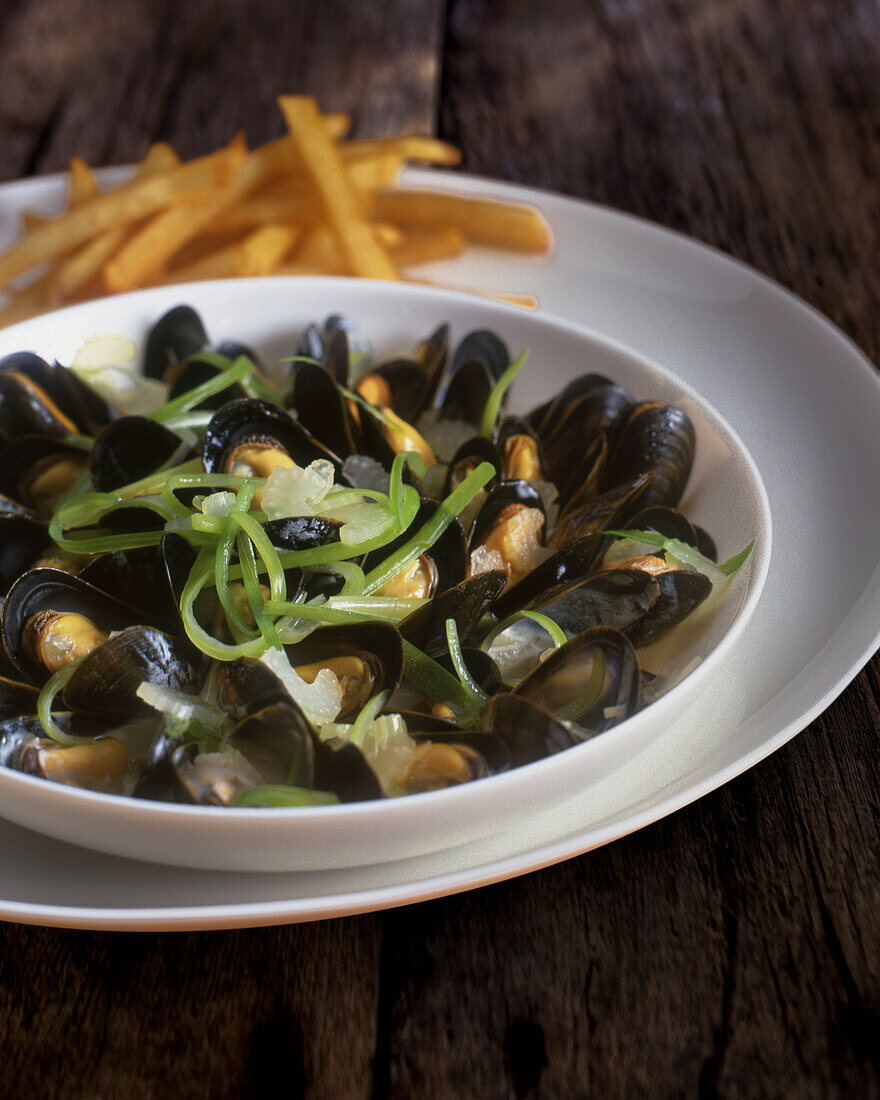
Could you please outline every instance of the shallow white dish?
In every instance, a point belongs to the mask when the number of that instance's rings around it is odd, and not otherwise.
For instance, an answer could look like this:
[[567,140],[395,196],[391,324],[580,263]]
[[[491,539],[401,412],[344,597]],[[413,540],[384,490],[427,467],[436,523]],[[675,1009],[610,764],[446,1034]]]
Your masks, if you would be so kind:
[[[557,233],[557,250],[548,261],[484,252],[435,270],[447,280],[538,293],[542,308],[617,338],[687,378],[725,413],[760,464],[774,512],[774,551],[765,593],[748,629],[708,690],[643,753],[561,809],[551,808],[508,832],[430,856],[364,869],[271,875],[195,872],[121,860],[57,842],[0,820],[0,918],[67,927],[141,930],[219,928],[310,920],[401,905],[478,887],[572,857],[656,821],[738,775],[783,745],[841,693],[880,642],[880,579],[876,548],[880,543],[880,379],[862,353],[823,317],[759,274],[685,237],[600,207],[510,185],[443,173],[430,173],[432,185],[539,203]],[[11,240],[23,208],[59,209],[64,191],[58,176],[0,186],[0,244]],[[849,532],[847,569],[840,569],[840,530]],[[429,174],[412,171],[408,182],[425,184]]]
[[681,509],[715,537],[722,560],[756,538],[755,552],[731,583],[727,600],[713,617],[698,614],[699,627],[688,625],[674,667],[685,668],[698,656],[699,665],[657,702],[606,733],[559,755],[484,781],[416,797],[305,809],[231,810],[122,798],[45,782],[7,769],[0,769],[0,813],[10,820],[56,837],[116,855],[202,869],[249,871],[319,870],[382,863],[426,854],[508,828],[552,804],[561,804],[633,757],[697,696],[741,634],[757,604],[769,568],[771,535],[767,496],[753,462],[734,433],[688,386],[624,349],[570,324],[471,296],[420,287],[351,280],[278,278],[218,282],[152,289],[70,308],[0,331],[0,355],[24,349],[68,363],[86,338],[121,333],[143,346],[150,326],[168,309],[184,300],[198,310],[213,341],[237,339],[274,359],[293,354],[306,325],[335,311],[355,319],[381,356],[411,346],[443,320],[451,324],[453,345],[474,328],[494,329],[515,353],[528,346],[531,356],[514,389],[512,407],[522,412],[556,394],[567,381],[588,370],[604,374],[629,389],[639,399],[660,399],[684,409],[695,425],[698,451]]

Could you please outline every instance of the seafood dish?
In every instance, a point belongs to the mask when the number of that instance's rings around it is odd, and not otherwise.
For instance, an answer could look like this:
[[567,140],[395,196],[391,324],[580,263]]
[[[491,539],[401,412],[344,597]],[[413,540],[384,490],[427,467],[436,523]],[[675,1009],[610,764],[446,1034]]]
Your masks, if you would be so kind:
[[679,511],[698,443],[687,413],[588,372],[523,416],[507,412],[507,397],[519,371],[541,369],[486,328],[454,340],[446,323],[390,357],[374,354],[362,329],[337,314],[308,326],[280,363],[233,342],[213,346],[197,312],[182,304],[155,321],[141,352],[121,337],[89,340],[68,366],[22,351],[0,361],[0,764],[35,777],[112,794],[221,807],[311,807],[414,794],[484,779],[576,746],[627,720],[691,671],[653,662],[689,617],[713,613],[754,544],[720,562],[712,536]]

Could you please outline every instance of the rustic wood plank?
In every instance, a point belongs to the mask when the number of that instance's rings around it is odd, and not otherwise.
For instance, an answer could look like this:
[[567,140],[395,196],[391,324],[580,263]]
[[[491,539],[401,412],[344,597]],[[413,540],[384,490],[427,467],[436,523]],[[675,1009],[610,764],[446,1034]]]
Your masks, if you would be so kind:
[[[731,786],[642,833],[570,864],[468,896],[390,916],[383,1000],[391,1009],[387,1078],[392,1096],[783,1096],[877,1095],[880,1090],[880,956],[878,790],[878,663],[876,659],[834,706],[795,742]],[[589,6],[558,0],[542,5],[455,0],[448,25],[441,133],[464,148],[465,168],[562,190],[620,207],[695,235],[765,270],[828,313],[873,356],[878,348],[876,253],[877,108],[880,13],[871,3],[766,6],[751,2],[696,5],[655,0]]]
[[369,1097],[374,1047],[376,950],[379,916],[312,925],[245,932],[166,935],[107,934],[4,927],[4,965],[0,977],[0,1017],[3,1021],[4,1057],[0,1062],[0,1094],[5,1096],[128,1097],[180,1096],[213,1098],[280,1094],[299,1096],[309,1084],[309,1096],[331,1099]]
[[356,135],[381,136],[403,130],[431,131],[435,119],[442,4],[437,0],[389,3],[381,8],[324,0],[320,6],[263,1],[241,4],[236,0],[141,3],[137,0],[29,0],[0,23],[0,55],[3,59],[4,95],[0,110],[0,179],[62,169],[74,153],[94,164],[126,163],[142,156],[151,140],[169,140],[185,158],[210,150],[244,129],[253,145],[279,135],[285,128],[274,98],[282,92],[315,94],[323,109],[350,111]]
[[[367,918],[250,932],[171,936],[94,934],[0,926],[0,1031],[5,1056],[0,1060],[0,1095],[61,1097],[268,1096],[282,1088],[291,1096],[358,1098],[371,1095],[375,1051],[381,918]],[[25,0],[0,8],[0,54],[5,88],[0,110],[0,179],[60,169],[74,152],[99,165],[139,158],[151,140],[170,140],[184,157],[207,151],[243,128],[253,144],[279,135],[284,123],[273,99],[281,92],[311,92],[324,108],[350,111],[355,134],[380,136],[405,129],[429,132],[435,119],[442,5],[438,0],[394,0],[379,9],[332,0],[316,5],[293,5],[269,0],[140,4],[139,0]]]

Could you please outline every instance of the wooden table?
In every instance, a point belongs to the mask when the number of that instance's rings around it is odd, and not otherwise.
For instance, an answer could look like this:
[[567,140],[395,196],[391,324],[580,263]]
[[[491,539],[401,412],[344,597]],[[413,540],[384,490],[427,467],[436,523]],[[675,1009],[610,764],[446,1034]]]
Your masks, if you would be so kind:
[[[0,1095],[49,1096],[567,1097],[880,1095],[880,837],[878,833],[880,664],[875,660],[829,710],[783,750],[712,796],[612,846],[551,869],[487,889],[384,914],[253,932],[137,936],[0,927]],[[358,135],[380,135],[406,128],[439,133],[463,148],[465,169],[587,197],[683,231],[752,263],[828,315],[876,361],[880,350],[880,10],[875,0],[610,0],[588,3],[566,0],[387,0],[382,4],[218,0],[20,0],[0,5],[0,178],[61,169],[75,152],[100,165],[140,157],[151,139],[168,139],[186,156],[206,151],[244,127],[254,144],[281,132],[275,94],[311,90],[325,108],[350,110]]]

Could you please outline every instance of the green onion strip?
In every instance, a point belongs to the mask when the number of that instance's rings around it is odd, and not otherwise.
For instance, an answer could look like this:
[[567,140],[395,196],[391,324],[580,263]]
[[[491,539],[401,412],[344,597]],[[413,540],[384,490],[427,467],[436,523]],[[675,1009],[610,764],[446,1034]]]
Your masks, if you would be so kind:
[[[253,362],[245,356],[240,356],[226,369],[221,369],[220,373],[168,402],[159,409],[150,414],[150,418],[156,422],[166,424],[182,414],[187,413],[196,405],[222,391],[232,384],[243,380],[252,374],[255,368]],[[199,360],[210,361],[208,357],[209,353],[199,353]]]
[[405,676],[431,699],[445,703],[451,708],[457,722],[464,727],[472,726],[478,719],[482,706],[457,678],[449,673],[441,666],[411,643],[404,638]]
[[481,421],[480,436],[491,440],[502,402],[507,390],[524,366],[531,349],[526,348],[507,368],[493,388],[487,401]]
[[246,482],[239,490],[234,504],[229,514],[223,522],[221,535],[216,544],[214,563],[215,584],[219,601],[223,609],[231,632],[236,642],[240,643],[251,640],[256,636],[256,632],[251,628],[230,596],[228,582],[228,572],[232,550],[236,543],[238,531],[233,514],[248,509],[256,489],[255,485]]
[[81,657],[68,663],[52,675],[40,691],[37,702],[37,714],[42,728],[51,739],[66,747],[93,743],[95,739],[91,737],[83,737],[67,734],[52,718],[52,708],[55,698],[63,689],[72,677],[77,668],[85,658]]
[[481,707],[486,705],[489,698],[472,677],[464,659],[459,639],[457,625],[454,618],[447,618],[445,630],[449,652],[457,675],[463,686],[473,697],[475,702]]

